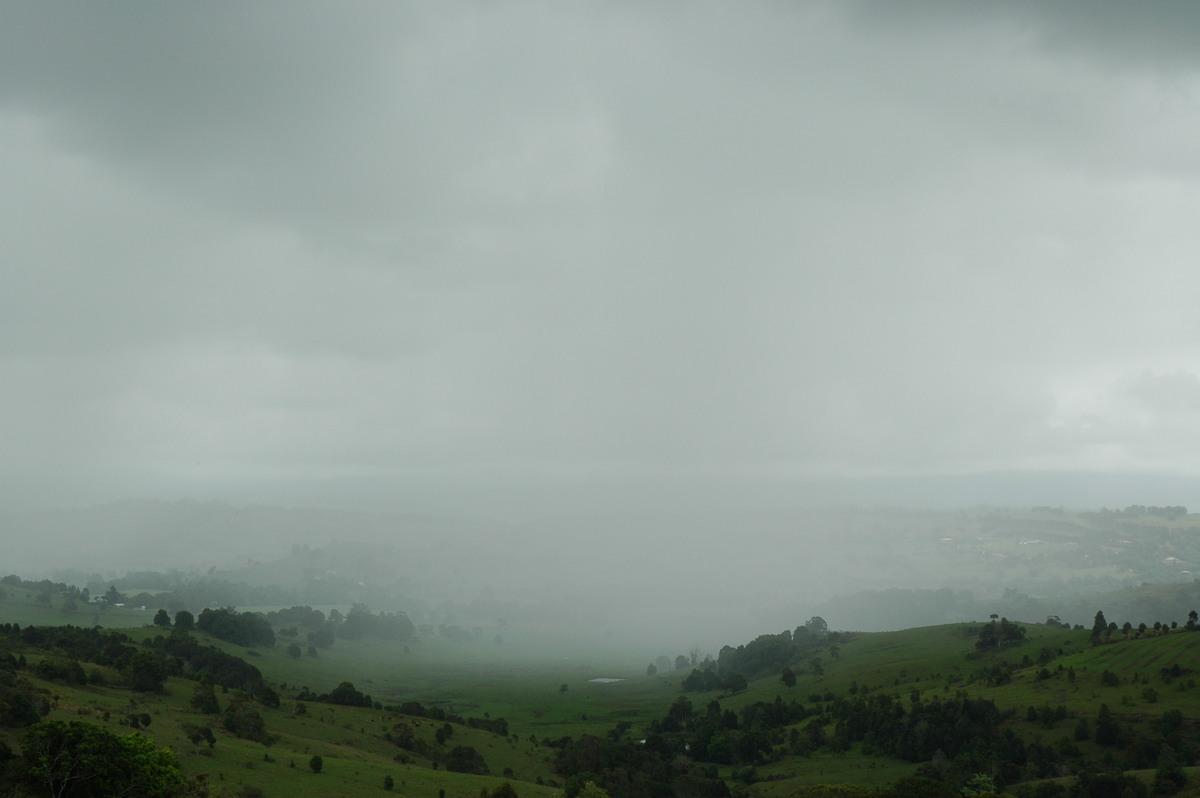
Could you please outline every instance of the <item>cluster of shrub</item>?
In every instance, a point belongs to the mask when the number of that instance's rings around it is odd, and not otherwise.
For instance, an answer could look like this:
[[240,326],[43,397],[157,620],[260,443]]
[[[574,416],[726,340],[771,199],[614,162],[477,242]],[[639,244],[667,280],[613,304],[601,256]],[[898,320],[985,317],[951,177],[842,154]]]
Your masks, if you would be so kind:
[[[299,593],[276,586],[254,586],[211,578],[185,578],[178,574],[163,574],[155,572],[137,572],[117,581],[105,590],[85,588],[49,580],[30,581],[12,573],[0,579],[0,584],[25,589],[47,597],[59,595],[73,608],[89,602],[93,596],[105,596],[108,605],[120,603],[165,607],[178,614],[181,610],[190,617],[185,608],[211,604],[215,595],[225,604],[224,608],[206,610],[219,616],[213,619],[217,629],[203,629],[222,639],[245,645],[273,645],[262,631],[262,625],[298,624],[308,628],[315,638],[308,641],[320,647],[331,647],[335,635],[347,639],[367,637],[405,641],[416,635],[416,626],[404,612],[374,614],[363,604],[357,603],[344,615],[337,610],[331,611],[328,618],[320,611],[298,603]],[[237,605],[290,604],[290,609],[264,613],[237,613],[232,609]],[[159,591],[153,594],[143,591],[129,595],[118,588],[126,583]],[[154,620],[157,625],[170,626],[170,617],[164,608]],[[264,624],[257,624],[245,615],[257,616]],[[344,601],[342,592],[329,601]],[[464,632],[464,636],[474,640],[472,633]]]
[[[417,737],[411,725],[402,722],[395,724],[390,732],[386,732],[383,737],[400,748],[436,762],[442,762],[446,769],[455,772],[485,775],[490,771],[482,755],[472,746],[458,745],[445,752],[438,750],[423,739]],[[436,731],[435,738],[439,745],[444,745],[453,735],[453,728],[449,723],[445,723]]]
[[[103,751],[104,762],[92,763],[91,794],[175,795],[183,787],[171,752],[161,750],[139,735],[114,735],[102,727],[82,722],[44,722],[40,720],[51,708],[51,695],[18,674],[28,668],[41,678],[76,683],[105,683],[104,672],[116,671],[126,688],[142,691],[159,691],[166,676],[179,676],[197,681],[191,707],[200,714],[222,714],[213,685],[235,688],[221,718],[224,728],[237,736],[262,742],[271,741],[262,718],[253,702],[279,707],[279,695],[264,682],[257,668],[214,647],[203,645],[179,627],[140,646],[122,632],[70,626],[47,627],[0,624],[0,649],[10,649],[0,656],[0,726],[27,727],[19,757],[6,749],[0,752],[0,781],[32,791],[28,794],[60,793],[58,788],[69,783],[79,758]],[[216,744],[210,726],[187,723],[183,729],[195,746]],[[152,717],[148,713],[129,713],[121,722],[134,730],[151,725]],[[140,779],[168,777],[170,783],[139,783]],[[120,781],[120,789],[108,790],[111,778]],[[81,662],[99,666],[86,673]],[[35,758],[39,764],[34,772],[28,766]],[[19,645],[24,653],[13,655],[12,648]],[[50,765],[44,765],[46,755],[54,756]],[[32,663],[26,660],[24,651],[31,651]],[[32,776],[42,780],[34,790]]]
[[629,723],[620,723],[604,738],[586,735],[577,740],[567,737],[556,740],[544,739],[541,744],[558,749],[554,769],[565,778],[567,795],[574,795],[588,782],[594,782],[616,798],[656,794],[682,794],[704,796],[729,796],[728,785],[717,777],[717,765],[735,765],[734,779],[752,780],[753,766],[770,759],[774,746],[783,744],[787,738],[782,729],[820,712],[793,701],[756,702],[743,708],[739,714],[721,707],[719,700],[712,700],[699,712],[687,697],[680,697],[669,707],[665,717],[652,721],[645,741],[628,740]]
[[299,626],[307,629],[307,641],[317,648],[330,648],[337,637],[353,640],[368,637],[405,642],[414,636],[416,628],[406,614],[381,612],[375,615],[364,604],[354,604],[345,615],[335,608],[327,615],[306,605],[296,605],[286,609],[268,613],[248,612],[237,612],[231,607],[203,610],[195,623],[198,628],[226,641],[241,645],[271,647],[277,642],[273,626],[285,626],[279,632],[283,637],[296,638],[299,634]]
[[373,708],[383,708],[380,704],[374,701],[370,695],[362,693],[350,681],[344,681],[328,693],[317,693],[311,690],[306,686],[301,688],[295,697],[300,701],[309,701],[344,706],[349,706]]
[[998,651],[1007,646],[1018,645],[1026,639],[1026,629],[1019,624],[1010,622],[1005,618],[1000,618],[998,622],[984,624],[979,631],[975,645],[976,649],[982,652]]
[[[482,755],[474,747],[463,745],[456,746],[444,754],[416,735],[411,724],[407,722],[395,723],[389,732],[385,732],[384,737],[398,747],[437,762],[443,762],[447,770],[464,773],[488,774],[488,767]],[[427,707],[415,701],[396,705],[389,705],[383,708],[390,712],[442,722],[435,732],[435,739],[438,745],[445,745],[454,734],[453,723],[507,737],[509,732],[508,722],[502,718],[493,719],[489,718],[462,717],[437,707]]]
[[826,622],[817,615],[804,624],[777,634],[761,635],[750,642],[736,647],[726,646],[721,648],[716,662],[717,672],[727,674],[740,673],[752,678],[769,673],[777,673],[786,665],[807,660],[818,651],[828,646],[835,646],[850,639],[845,632],[829,632]]
[[[1080,750],[1068,736],[1055,746],[1036,740],[1027,744],[1005,725],[1016,713],[1001,710],[990,700],[959,694],[922,701],[881,694],[841,698],[807,707],[795,701],[756,702],[736,713],[722,708],[716,699],[699,712],[685,696],[674,701],[663,719],[654,721],[643,744],[624,739],[619,728],[606,739],[593,736],[542,742],[558,749],[555,768],[566,779],[568,795],[588,780],[599,784],[615,798],[686,789],[702,795],[728,795],[716,780],[716,765],[731,766],[734,780],[752,781],[757,778],[754,767],[788,753],[808,756],[817,751],[842,752],[859,743],[863,751],[923,764],[918,772],[931,784],[961,785],[980,772],[993,773],[996,786],[1061,775],[1064,765],[1081,765]],[[1090,739],[1125,754],[1124,769],[1160,767],[1165,790],[1179,780],[1178,762],[1192,761],[1197,752],[1184,733],[1179,712],[1168,713],[1149,736],[1135,737],[1102,705],[1094,736],[1085,721],[1076,727],[1075,740]],[[1127,780],[1084,770],[1080,796]],[[1030,711],[1046,729],[1067,718],[1064,708]],[[686,788],[675,782],[686,778]],[[813,695],[810,700],[833,697]]]
[[714,667],[699,669],[694,669],[683,681],[682,686],[683,692],[694,692],[725,691],[731,693],[735,693],[745,690],[749,682],[739,673],[721,673]]
[[256,646],[273,647],[277,639],[270,623],[262,614],[248,611],[239,613],[231,607],[215,609],[204,608],[196,620],[196,628],[223,640],[239,645],[250,647]]
[[501,718],[488,718],[466,717],[448,712],[439,707],[425,706],[415,700],[396,705],[387,705],[383,708],[387,711],[405,715],[458,724],[485,731],[501,736],[508,736],[509,732],[508,720]]
[[[718,700],[710,701],[701,712],[683,695],[671,705],[664,718],[652,722],[642,745],[623,739],[620,727],[604,738],[546,740],[542,743],[559,749],[555,767],[566,779],[569,796],[588,780],[600,785],[616,798],[663,790],[700,795],[725,795],[726,784],[716,781],[716,766],[731,767],[730,780],[750,782],[758,778],[754,767],[787,754],[806,756],[821,750],[838,753],[858,744],[864,753],[889,756],[920,764],[921,783],[908,785],[923,795],[955,794],[979,773],[990,773],[996,789],[1032,779],[1048,779],[1072,770],[1079,774],[1073,795],[1142,795],[1147,788],[1115,770],[1156,768],[1155,794],[1171,794],[1187,781],[1179,763],[1195,761],[1200,751],[1184,732],[1181,713],[1171,710],[1147,732],[1135,732],[1102,704],[1093,729],[1081,718],[1073,734],[1054,744],[1022,740],[1010,726],[1016,711],[1002,711],[990,700],[970,697],[966,692],[924,698],[917,690],[907,697],[853,690],[848,697],[812,694],[809,707],[794,701],[757,702],[736,713],[722,709]],[[770,662],[795,642],[786,635],[764,636],[734,651],[742,658],[723,657],[723,662]],[[981,652],[992,652],[1024,641],[1024,628],[1002,619],[976,631]],[[684,684],[700,689],[730,689],[720,668],[701,665]],[[1066,708],[1030,707],[1025,719],[1051,730],[1069,717]],[[1086,739],[1106,748],[1113,772],[1097,772],[1076,744]],[[1013,666],[1004,660],[994,663],[995,674],[980,674],[989,683],[1010,679]],[[1186,674],[1181,667],[1161,673],[1164,682]],[[1066,794],[1054,783],[1038,785],[1049,794]],[[1054,652],[1044,648],[1039,662],[1053,660]],[[1188,628],[1200,628],[1193,613]],[[1040,678],[1053,677],[1045,667]]]
[[11,653],[0,658],[0,726],[19,727],[35,723],[50,710],[49,694],[43,690],[39,690],[27,679],[19,675],[21,669],[25,667],[24,657],[14,657]]
[[[223,687],[243,690],[252,695],[266,688],[259,669],[242,659],[200,642],[183,629],[175,629],[168,635],[159,635],[140,646],[124,633],[100,628],[83,628],[69,625],[52,627],[0,624],[0,635],[47,654],[34,667],[45,678],[81,684],[85,678],[82,663],[89,663],[120,673],[126,687],[143,692],[159,692],[166,677],[175,676],[196,680],[206,679]],[[89,683],[104,683],[104,672],[94,669],[85,677]],[[10,654],[5,661],[17,662]]]
[[21,754],[15,755],[6,743],[0,741],[0,795],[109,796],[126,795],[154,797],[207,794],[202,782],[185,780],[174,754],[168,749],[157,748],[153,742],[139,733],[117,735],[98,725],[79,721],[35,722],[26,728],[21,740]]
[[[257,606],[266,605],[287,606],[309,604],[344,604],[363,593],[362,585],[350,577],[327,573],[307,575],[299,588],[284,587],[278,584],[260,585],[229,581],[213,574],[199,575],[177,572],[140,571],[131,573],[113,581],[112,586],[123,595],[134,589],[155,590],[153,596],[140,592],[129,597],[129,603],[164,606],[173,612],[181,608],[212,606]],[[93,580],[87,585],[95,596],[106,588]],[[420,601],[407,597],[405,601],[415,603],[420,609]],[[395,596],[385,596],[386,600],[397,600]]]
[[1120,510],[1111,510],[1106,508],[1096,511],[1081,513],[1084,517],[1102,519],[1110,517],[1121,518],[1133,518],[1147,516],[1161,517],[1170,520],[1186,517],[1188,513],[1186,506],[1154,506],[1130,505]]

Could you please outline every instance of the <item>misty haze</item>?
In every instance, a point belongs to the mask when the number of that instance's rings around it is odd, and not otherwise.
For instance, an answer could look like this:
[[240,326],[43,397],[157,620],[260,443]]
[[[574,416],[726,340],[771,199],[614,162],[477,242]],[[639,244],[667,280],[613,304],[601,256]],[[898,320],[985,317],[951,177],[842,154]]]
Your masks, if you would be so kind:
[[[187,632],[191,615],[229,656],[250,657],[264,673],[224,689],[277,692],[274,709],[321,704],[337,683],[375,679],[373,701],[343,688],[341,706],[489,705],[492,666],[546,682],[568,712],[509,697],[494,708],[535,726],[512,735],[491,717],[458,717],[464,729],[530,745],[625,725],[610,742],[666,734],[665,763],[711,741],[676,715],[676,687],[770,700],[780,681],[819,698],[876,678],[852,647],[883,634],[946,626],[998,663],[1010,643],[1048,672],[1118,673],[1119,665],[1080,652],[1195,627],[1200,595],[1200,157],[1200,5],[885,2],[703,3],[30,3],[0,0],[0,619],[14,673],[54,681],[62,651],[19,627],[78,626],[81,634]],[[822,781],[786,756],[896,754],[863,740],[798,739],[801,714],[757,751],[744,718],[681,783],[656,774],[661,794],[790,796]],[[586,768],[570,773],[566,743],[553,770],[544,751],[490,770],[463,755],[460,773],[512,778],[523,795],[585,794],[660,794]],[[1035,779],[1034,766],[951,765],[921,749],[922,775],[961,790],[984,774],[996,790]],[[31,704],[22,724],[0,713],[0,744],[28,753],[35,744],[11,728],[103,709],[81,695]],[[385,789],[438,790],[449,767],[445,731],[435,744],[402,747],[415,774]],[[156,741],[195,749],[182,774],[222,772],[190,719]],[[158,642],[162,679],[144,693],[179,696],[183,681],[209,678]],[[100,659],[92,688],[141,689],[128,661]],[[0,796],[34,794],[29,770],[7,772],[0,756]],[[986,682],[944,665],[915,689]],[[1200,753],[1165,734],[1145,750],[1192,762]],[[0,674],[0,705],[44,688]],[[1102,754],[1086,748],[1059,769],[1078,778]],[[1021,716],[1037,721],[1042,694],[1011,699]],[[265,773],[242,774],[228,789],[271,789]],[[883,789],[905,774],[889,770],[860,783]],[[337,772],[306,754],[293,771]],[[467,796],[499,786],[446,781]],[[1122,772],[1157,766],[1130,753]],[[1099,722],[1097,706],[1063,709]]]

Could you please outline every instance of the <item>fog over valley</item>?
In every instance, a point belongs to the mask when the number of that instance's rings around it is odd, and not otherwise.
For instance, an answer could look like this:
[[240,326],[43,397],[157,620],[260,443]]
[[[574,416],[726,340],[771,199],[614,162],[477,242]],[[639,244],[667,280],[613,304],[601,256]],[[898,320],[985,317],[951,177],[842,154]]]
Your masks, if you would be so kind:
[[512,645],[526,634],[576,635],[649,656],[707,651],[823,617],[836,628],[870,630],[1008,616],[1086,624],[1095,610],[1073,598],[1115,591],[1111,606],[1147,613],[1178,612],[1142,584],[1193,591],[1200,487],[1200,225],[1200,6],[853,0],[769,3],[34,3],[0,1],[0,572],[165,599],[179,608],[367,605],[373,612],[404,612],[429,635],[465,630],[481,644]]
[[[1200,599],[1193,572],[1200,573],[1200,519],[1180,506],[1143,506],[1075,512],[1053,507],[918,510],[892,507],[801,508],[718,516],[602,514],[521,524],[477,519],[190,502],[127,501],[73,511],[0,512],[0,520],[15,540],[38,540],[5,562],[23,578],[47,576],[100,594],[115,584],[130,601],[178,609],[226,606],[260,609],[298,605],[347,608],[355,603],[380,612],[403,612],[428,632],[459,626],[490,642],[534,635],[546,649],[585,642],[632,653],[697,648],[712,653],[732,641],[793,626],[817,614],[842,629],[877,630],[979,619],[1000,612],[1031,622],[1055,616],[1074,624],[1088,620],[1094,602],[1174,620],[1193,593]],[[1150,583],[1179,587],[1151,598],[1130,590]]]

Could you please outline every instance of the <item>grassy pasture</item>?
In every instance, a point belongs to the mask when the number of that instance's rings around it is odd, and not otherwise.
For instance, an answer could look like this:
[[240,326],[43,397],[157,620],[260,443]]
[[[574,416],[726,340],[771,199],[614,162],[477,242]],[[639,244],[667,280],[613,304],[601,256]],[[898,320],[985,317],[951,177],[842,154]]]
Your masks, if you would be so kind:
[[[257,647],[252,649],[205,637],[205,641],[257,665],[274,683],[297,688],[303,686],[324,693],[346,680],[384,704],[415,700],[428,704],[452,705],[463,714],[480,714],[486,710],[498,718],[508,706],[522,710],[538,705],[547,711],[565,704],[582,713],[608,704],[607,696],[629,690],[631,682],[646,682],[627,661],[623,666],[583,656],[546,660],[534,654],[476,643],[457,643],[436,639],[406,644],[374,639],[348,640],[338,639],[333,647],[319,650],[317,658],[305,654],[295,659],[286,654],[287,639],[281,638],[274,648]],[[137,638],[149,638],[170,631],[151,627],[129,632]],[[598,685],[588,681],[600,677],[626,678],[630,681]],[[566,683],[567,693],[558,691]]]
[[[679,692],[679,677],[664,678],[632,677],[622,682],[596,683],[588,680],[622,672],[585,656],[545,661],[526,653],[491,662],[471,644],[437,640],[408,645],[378,640],[339,641],[330,649],[321,650],[318,657],[290,658],[281,647],[249,649],[205,637],[205,641],[257,665],[282,694],[303,687],[326,693],[345,680],[384,705],[396,705],[412,700],[466,717],[506,718],[511,736],[507,739],[459,726],[448,745],[464,744],[476,746],[496,775],[510,767],[517,779],[555,779],[549,767],[553,751],[531,741],[589,734],[602,735],[624,720],[632,724],[631,734],[639,734]],[[339,726],[361,710],[309,703],[310,720]],[[413,718],[414,731],[434,745],[433,734],[440,723]],[[358,725],[380,737],[386,728],[375,711]],[[146,639],[164,631],[150,627],[132,633]],[[295,702],[285,700],[283,709],[289,713]]]
[[[361,708],[310,705],[307,716],[295,716],[295,702],[285,701],[278,711],[256,706],[275,738],[269,745],[238,739],[223,730],[219,716],[201,716],[187,706],[195,685],[184,680],[169,679],[164,694],[150,695],[49,683],[55,703],[47,719],[68,720],[79,719],[105,726],[115,733],[130,733],[131,729],[123,723],[130,713],[148,713],[152,720],[143,733],[175,751],[186,773],[208,773],[211,780],[236,790],[251,784],[269,795],[326,796],[367,794],[381,789],[384,777],[391,774],[399,794],[435,794],[444,788],[449,796],[478,796],[481,786],[495,787],[507,767],[512,770],[514,780],[551,779],[548,749],[458,725],[443,750],[456,745],[472,745],[485,757],[493,776],[472,776],[433,769],[431,761],[401,750],[382,738],[395,723],[409,723],[418,738],[439,749],[433,735],[439,723]],[[198,751],[181,728],[185,723],[211,727],[218,741],[212,750],[203,743]],[[553,795],[555,790],[533,784],[521,784],[522,795]],[[307,764],[314,753],[323,757],[324,768],[320,776],[311,772]],[[217,693],[223,707],[231,696]],[[12,745],[19,736],[9,731]],[[412,760],[405,764],[395,759],[399,757]]]
[[[287,637],[272,648],[247,649],[200,635],[202,639],[258,666],[285,698],[279,710],[258,708],[275,740],[268,746],[237,739],[223,730],[219,717],[202,718],[187,707],[194,685],[184,680],[169,679],[163,696],[42,682],[56,698],[51,719],[85,719],[125,733],[124,719],[132,712],[150,714],[149,736],[176,751],[186,771],[204,774],[233,790],[256,786],[267,795],[326,796],[373,794],[390,774],[398,795],[478,796],[481,786],[495,787],[508,769],[521,795],[554,795],[553,750],[538,744],[539,739],[605,733],[624,720],[636,740],[680,693],[685,670],[645,676],[643,662],[604,649],[602,637],[539,635],[511,628],[500,646],[486,638],[464,643],[435,638],[407,642],[339,639],[316,657],[286,655]],[[1179,630],[1159,637],[1090,646],[1089,633],[1028,624],[1026,642],[986,655],[975,651],[978,622],[849,636],[820,650],[821,673],[808,662],[793,663],[797,685],[787,689],[774,672],[755,680],[740,694],[688,693],[697,709],[714,699],[735,712],[755,701],[794,700],[810,705],[812,694],[846,696],[852,687],[922,701],[964,690],[1016,711],[1012,726],[1023,739],[1070,737],[1079,717],[1093,722],[1100,703],[1106,703],[1122,723],[1146,729],[1170,709],[1180,709],[1193,729],[1198,722],[1194,673],[1165,684],[1160,671],[1176,663],[1185,669],[1200,661],[1200,635]],[[857,745],[843,754],[818,753],[809,757],[787,756],[757,768],[764,780],[747,788],[752,796],[784,798],[799,785],[849,783],[882,786],[915,771],[915,764],[864,754]],[[463,716],[507,718],[511,735],[503,737],[459,725],[443,747],[433,737],[440,723],[377,710],[309,704],[302,716],[289,692],[303,686],[326,693],[345,680],[385,705],[413,700]],[[382,737],[398,723],[409,725],[418,739],[443,753],[456,745],[471,745],[483,755],[493,775],[482,777],[436,771],[431,760],[398,748]],[[14,611],[23,623],[65,623],[61,608],[35,606],[27,592],[9,588],[0,612]],[[1071,716],[1050,729],[1024,719],[1027,707],[1064,705]],[[196,751],[182,730],[183,724],[210,724],[219,739],[215,749]],[[132,617],[142,623],[127,630],[134,637],[151,637],[169,631],[146,625],[153,613],[133,610],[118,614],[111,607],[103,617]],[[988,675],[1006,662],[1012,669],[1008,683],[988,684]],[[1107,750],[1083,740],[1078,747],[1098,762]],[[307,764],[313,753],[324,758],[324,773],[312,774]],[[1105,670],[1117,675],[1120,684],[1106,687],[1100,679]],[[599,676],[624,680],[610,683],[591,682]],[[231,696],[217,693],[223,707]]]
[[22,626],[34,625],[47,626],[71,625],[88,627],[98,625],[108,628],[126,628],[137,627],[151,623],[154,613],[153,609],[142,611],[134,607],[101,607],[78,602],[73,612],[63,609],[63,596],[53,595],[49,606],[36,602],[37,593],[23,588],[4,585],[1,589],[4,595],[0,599],[0,622],[18,623]]

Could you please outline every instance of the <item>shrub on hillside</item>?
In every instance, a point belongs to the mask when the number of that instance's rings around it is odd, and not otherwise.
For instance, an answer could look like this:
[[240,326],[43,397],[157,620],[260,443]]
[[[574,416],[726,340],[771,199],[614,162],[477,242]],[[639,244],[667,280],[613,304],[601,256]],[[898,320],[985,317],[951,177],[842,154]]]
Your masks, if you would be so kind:
[[488,767],[483,757],[477,750],[470,746],[456,746],[448,755],[445,765],[446,769],[454,772],[484,775],[488,774]]

